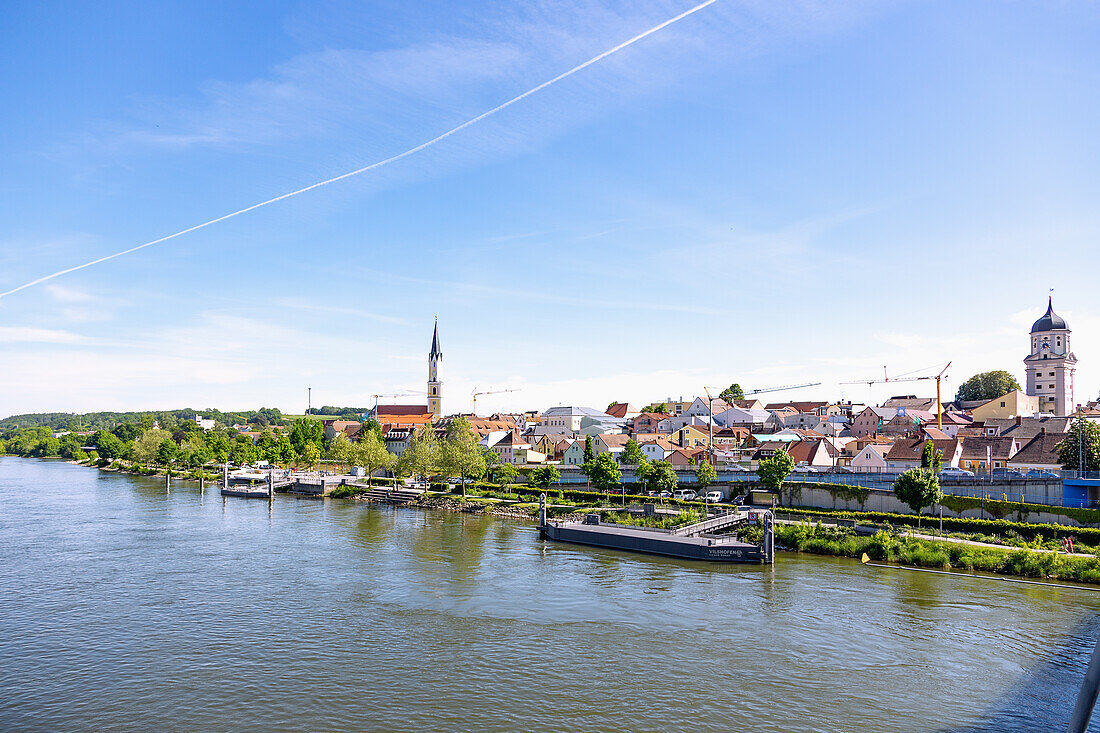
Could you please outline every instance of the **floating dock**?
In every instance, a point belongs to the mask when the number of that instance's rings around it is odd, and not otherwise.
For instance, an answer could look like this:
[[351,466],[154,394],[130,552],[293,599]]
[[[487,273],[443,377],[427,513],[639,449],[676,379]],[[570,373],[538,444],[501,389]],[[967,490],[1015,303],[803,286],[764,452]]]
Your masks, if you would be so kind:
[[[774,528],[771,512],[737,512],[710,518],[701,522],[672,530],[667,530],[601,523],[597,515],[590,515],[584,522],[572,521],[550,521],[546,519],[545,498],[540,503],[540,532],[543,537],[550,540],[688,559],[724,562],[774,563]],[[729,535],[717,535],[710,533],[715,529],[730,528],[756,519],[764,523],[765,533],[764,544],[758,545],[742,542]]]

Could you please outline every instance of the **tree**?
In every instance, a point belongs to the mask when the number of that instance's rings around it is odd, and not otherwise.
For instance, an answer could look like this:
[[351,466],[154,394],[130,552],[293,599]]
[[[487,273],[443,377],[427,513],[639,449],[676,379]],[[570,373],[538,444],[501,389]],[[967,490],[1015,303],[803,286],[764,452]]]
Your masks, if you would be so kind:
[[592,436],[586,434],[583,458],[585,464],[593,460],[594,456],[594,450]]
[[338,464],[344,464],[349,466],[354,462],[355,454],[355,450],[349,438],[342,433],[335,436],[326,454],[327,459]]
[[147,463],[158,461],[158,452],[162,443],[172,440],[170,434],[165,430],[157,428],[150,428],[142,433],[134,442],[131,451],[132,460],[141,463]]
[[642,411],[645,412],[657,414],[668,414],[668,407],[666,403],[660,402],[653,403],[645,407]]
[[604,493],[609,493],[612,489],[620,484],[622,475],[617,463],[610,453],[602,453],[592,460],[586,462],[582,468],[591,481],[595,489]]
[[644,481],[649,491],[653,491],[658,493],[667,492],[671,494],[676,488],[678,484],[678,478],[674,468],[669,461],[655,460],[649,464]]
[[708,461],[700,464],[695,472],[696,479],[700,485],[704,489],[713,483],[717,477],[716,471],[713,465]]
[[459,417],[451,422],[447,430],[447,436],[441,448],[441,462],[443,470],[450,475],[461,478],[463,496],[465,496],[467,479],[478,479],[484,475],[487,467],[485,459],[475,438],[467,418]]
[[377,470],[383,469],[390,470],[396,462],[396,457],[388,451],[383,441],[375,431],[369,429],[365,434],[361,433],[361,438],[354,450],[355,463],[363,466],[367,472],[368,478]]
[[618,461],[623,465],[640,466],[649,462],[637,441],[632,438],[627,441]]
[[928,468],[908,469],[898,477],[893,484],[894,493],[897,498],[908,506],[918,515],[918,528],[920,514],[923,509],[939,502],[943,496],[939,482],[938,475]]
[[927,440],[924,444],[922,452],[921,463],[921,468],[930,469],[939,474],[943,452],[935,448],[933,441]]
[[125,443],[112,433],[100,431],[93,436],[92,443],[95,445],[98,456],[105,459],[112,460],[120,458],[125,454]]
[[494,482],[496,479],[495,475],[498,468],[501,463],[501,458],[496,452],[486,446],[479,445],[479,451],[485,463],[487,476]]
[[773,456],[762,459],[756,472],[764,486],[780,495],[785,480],[794,468],[795,463],[784,448],[777,451]]
[[967,401],[990,400],[1021,388],[1015,377],[1006,371],[1000,370],[976,374],[964,382],[959,388],[956,395],[956,401]]
[[429,425],[425,425],[410,438],[409,443],[399,459],[404,471],[415,478],[428,479],[439,467],[441,455],[440,446],[434,429]]
[[744,393],[741,387],[738,383],[733,383],[719,394],[719,398],[727,402],[730,402],[734,400],[743,400],[745,397]]
[[511,484],[518,478],[519,473],[511,463],[501,463],[494,467],[494,478],[498,483]]
[[324,431],[323,424],[319,421],[306,418],[299,418],[293,423],[289,432],[289,438],[296,452],[304,457],[305,445],[312,443],[318,448],[318,455],[324,443]]
[[552,484],[560,481],[560,472],[554,465],[545,465],[537,468],[532,472],[532,479],[535,485],[545,490]]
[[175,461],[178,455],[178,447],[172,438],[168,438],[160,443],[157,449],[156,458],[157,462],[162,465],[167,466]]
[[1059,462],[1064,470],[1076,471],[1080,470],[1089,471],[1100,471],[1100,426],[1093,422],[1078,418],[1067,432],[1065,437],[1057,446]]
[[374,432],[381,441],[384,437],[380,423],[373,416],[364,422],[362,422],[359,435],[361,440],[370,432]]
[[304,465],[310,468],[315,468],[318,464],[322,455],[320,449],[314,442],[307,442],[304,449],[301,454],[301,459]]

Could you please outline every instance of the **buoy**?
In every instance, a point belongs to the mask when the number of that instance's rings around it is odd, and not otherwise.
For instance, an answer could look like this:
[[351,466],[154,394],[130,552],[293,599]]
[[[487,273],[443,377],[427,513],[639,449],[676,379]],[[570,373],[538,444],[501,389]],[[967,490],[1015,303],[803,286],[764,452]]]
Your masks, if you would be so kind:
[[861,563],[865,564],[869,563],[870,559],[869,555],[867,553],[863,553],[861,559]]

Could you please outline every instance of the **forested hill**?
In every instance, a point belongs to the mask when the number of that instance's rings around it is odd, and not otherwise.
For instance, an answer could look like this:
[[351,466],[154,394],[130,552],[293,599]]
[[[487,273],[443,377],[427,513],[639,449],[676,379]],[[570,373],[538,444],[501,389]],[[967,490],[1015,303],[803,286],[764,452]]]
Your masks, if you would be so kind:
[[[18,428],[49,427],[54,430],[86,431],[111,430],[119,424],[133,424],[148,427],[155,422],[162,428],[173,429],[182,421],[192,421],[196,416],[214,419],[219,426],[229,426],[237,424],[250,424],[260,428],[284,423],[284,414],[277,408],[264,408],[258,410],[231,412],[224,412],[211,408],[196,410],[191,408],[159,411],[124,412],[97,412],[81,414],[69,413],[38,413],[15,415],[0,420],[0,431]],[[342,407],[325,405],[309,410],[311,415],[354,420],[358,420],[371,408],[359,407]]]
[[67,413],[38,413],[15,415],[0,420],[0,430],[46,426],[56,430],[85,431],[110,430],[121,424],[141,425],[147,427],[155,422],[166,429],[171,429],[183,421],[192,421],[197,416],[214,419],[220,425],[251,424],[262,427],[283,422],[282,412],[276,408],[263,408],[254,411],[224,412],[214,409],[198,410],[187,408],[174,410],[131,412],[97,412],[81,414]]

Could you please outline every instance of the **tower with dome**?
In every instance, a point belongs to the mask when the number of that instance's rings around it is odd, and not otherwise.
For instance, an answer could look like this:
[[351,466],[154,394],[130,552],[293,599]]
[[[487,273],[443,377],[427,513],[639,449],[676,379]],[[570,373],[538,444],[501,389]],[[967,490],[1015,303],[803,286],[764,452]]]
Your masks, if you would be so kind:
[[1071,350],[1070,338],[1071,332],[1065,320],[1053,311],[1052,298],[1045,313],[1033,325],[1030,332],[1030,353],[1024,360],[1026,372],[1026,394],[1038,397],[1040,412],[1063,416],[1071,414],[1075,409],[1074,394],[1074,378],[1077,359]]

